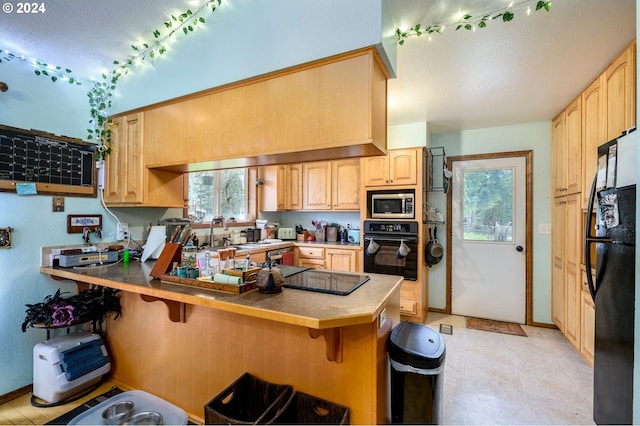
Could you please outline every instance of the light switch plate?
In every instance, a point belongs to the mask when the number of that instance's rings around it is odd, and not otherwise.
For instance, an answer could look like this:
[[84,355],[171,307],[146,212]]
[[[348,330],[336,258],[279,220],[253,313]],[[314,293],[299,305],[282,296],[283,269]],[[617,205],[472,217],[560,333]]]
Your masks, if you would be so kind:
[[550,235],[551,233],[551,224],[539,224],[539,234],[542,235]]

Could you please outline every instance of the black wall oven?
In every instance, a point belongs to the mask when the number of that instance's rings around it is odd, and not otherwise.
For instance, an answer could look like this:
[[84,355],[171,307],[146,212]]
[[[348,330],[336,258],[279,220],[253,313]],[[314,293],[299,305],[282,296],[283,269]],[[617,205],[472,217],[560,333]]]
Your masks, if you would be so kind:
[[404,276],[404,280],[417,280],[418,264],[418,233],[419,225],[417,221],[389,221],[365,220],[363,232],[364,248],[364,272]]

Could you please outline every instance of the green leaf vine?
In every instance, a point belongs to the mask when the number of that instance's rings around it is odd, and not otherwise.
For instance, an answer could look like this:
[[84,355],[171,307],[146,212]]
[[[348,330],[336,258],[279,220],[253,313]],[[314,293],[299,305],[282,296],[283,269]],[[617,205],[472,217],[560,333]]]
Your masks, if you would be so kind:
[[[154,29],[152,33],[152,41],[131,45],[133,52],[126,60],[120,61],[115,60],[111,71],[102,73],[100,81],[88,81],[75,76],[72,70],[37,60],[28,61],[35,67],[34,75],[47,78],[54,82],[62,80],[72,85],[80,86],[86,83],[93,85],[87,94],[90,108],[90,118],[87,130],[87,139],[94,141],[98,144],[97,160],[103,160],[111,151],[111,135],[109,113],[119,79],[126,74],[139,62],[165,55],[168,51],[166,41],[178,32],[188,35],[207,22],[202,15],[207,9],[213,12],[222,4],[222,0],[207,0],[195,11],[189,9],[179,14],[171,14],[159,29]],[[402,46],[407,38],[443,32],[447,26],[455,26],[456,31],[461,29],[470,30],[487,27],[488,22],[500,19],[504,22],[511,22],[515,16],[514,11],[535,0],[523,0],[504,8],[480,15],[466,14],[455,24],[438,24],[424,25],[419,22],[406,31],[396,28],[397,43]],[[24,57],[20,57],[9,51],[0,49],[0,62],[27,61]],[[538,0],[535,9],[551,11],[552,1]]]
[[102,72],[100,80],[91,81],[76,77],[71,69],[49,64],[36,59],[30,60],[6,50],[0,49],[0,63],[16,61],[22,61],[30,63],[34,68],[34,74],[39,77],[44,77],[55,83],[61,80],[73,85],[81,86],[85,84],[91,85],[91,90],[87,93],[90,110],[89,126],[87,130],[87,140],[94,141],[98,144],[97,160],[103,160],[111,151],[111,131],[109,127],[109,112],[119,79],[126,74],[138,63],[142,61],[151,60],[168,52],[167,42],[177,31],[186,35],[192,33],[206,22],[202,14],[208,10],[215,12],[223,0],[206,0],[199,8],[193,11],[189,9],[180,14],[168,16],[160,28],[152,31],[153,41],[145,42],[138,45],[130,45],[134,53],[125,60],[120,61],[114,60],[112,71]]
[[[515,4],[512,2],[508,7],[477,15],[467,13],[461,17],[459,21],[451,24],[436,24],[426,25],[418,23],[407,30],[402,30],[396,27],[396,35],[397,43],[402,46],[409,37],[417,37],[435,33],[442,34],[446,27],[455,26],[456,31],[463,29],[471,31],[477,28],[486,28],[489,22],[496,20],[502,20],[502,22],[511,22],[515,17],[514,10],[521,8],[526,4],[536,0],[525,0]],[[537,0],[535,11],[544,10],[548,12],[552,9],[552,1]],[[530,7],[528,7],[526,12],[530,12]]]
[[164,32],[159,29],[154,29],[152,33],[154,41],[150,42],[145,42],[138,45],[130,45],[134,53],[124,61],[113,61],[114,68],[110,72],[102,74],[102,80],[94,83],[92,89],[88,94],[91,118],[89,124],[87,140],[98,140],[98,160],[103,159],[111,152],[111,130],[106,124],[110,124],[109,112],[119,79],[130,71],[138,61],[152,60],[167,53],[168,49],[166,43],[176,32],[182,30],[183,34],[187,35],[195,31],[198,26],[206,22],[204,17],[200,16],[206,9],[214,13],[223,0],[206,0],[195,12],[189,9],[177,15],[171,15],[164,23]]

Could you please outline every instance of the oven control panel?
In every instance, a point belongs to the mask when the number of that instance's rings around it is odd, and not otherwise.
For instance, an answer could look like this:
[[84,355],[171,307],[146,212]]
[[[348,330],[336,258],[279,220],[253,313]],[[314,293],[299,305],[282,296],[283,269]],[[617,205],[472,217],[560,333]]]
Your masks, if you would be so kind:
[[382,233],[405,234],[418,234],[418,222],[414,221],[380,221],[368,220],[364,222],[364,233]]

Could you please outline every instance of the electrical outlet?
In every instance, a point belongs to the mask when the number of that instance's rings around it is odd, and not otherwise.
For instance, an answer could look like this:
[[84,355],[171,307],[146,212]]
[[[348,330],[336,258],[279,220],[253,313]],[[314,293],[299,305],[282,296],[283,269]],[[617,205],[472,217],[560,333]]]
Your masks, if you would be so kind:
[[378,319],[378,327],[379,329],[383,327],[386,320],[386,308],[384,308],[380,313]]
[[116,240],[121,241],[127,239],[129,235],[128,223],[124,223],[120,222],[117,225],[116,236]]

